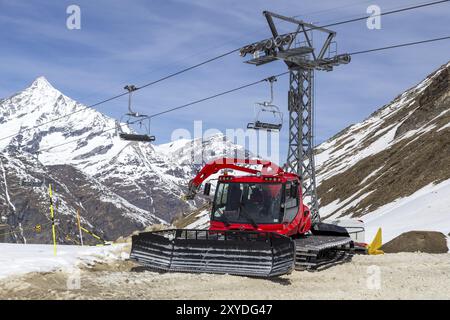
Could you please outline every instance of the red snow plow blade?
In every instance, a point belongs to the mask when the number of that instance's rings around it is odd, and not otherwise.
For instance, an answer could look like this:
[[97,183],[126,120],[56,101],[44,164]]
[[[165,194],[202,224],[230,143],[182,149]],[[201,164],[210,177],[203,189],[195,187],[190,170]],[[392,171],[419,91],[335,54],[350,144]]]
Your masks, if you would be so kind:
[[130,258],[150,269],[158,271],[228,274],[261,277],[274,277],[293,272],[295,263],[295,243],[291,238],[271,232],[241,231],[219,231],[174,229],[162,231],[141,233],[132,237],[132,247]]

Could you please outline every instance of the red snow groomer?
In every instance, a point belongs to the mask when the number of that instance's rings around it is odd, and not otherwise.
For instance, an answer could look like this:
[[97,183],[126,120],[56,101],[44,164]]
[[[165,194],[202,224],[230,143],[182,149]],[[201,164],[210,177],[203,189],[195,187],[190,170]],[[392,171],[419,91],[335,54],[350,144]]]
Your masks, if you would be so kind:
[[[204,181],[221,170],[225,171],[218,179],[210,219],[210,226],[208,230],[176,229],[141,233],[132,237],[132,248],[130,257],[150,269],[162,271],[196,272],[229,274],[264,277],[271,277],[289,273],[294,269],[318,270],[351,259],[353,252],[353,243],[346,229],[338,226],[312,221],[310,211],[303,201],[301,180],[296,174],[284,172],[281,168],[269,161],[227,158],[223,158],[208,162],[189,184],[187,199],[193,200]],[[227,172],[230,170],[243,172],[247,175],[236,176]],[[204,194],[208,195],[212,185],[206,182]],[[260,171],[253,167],[261,167]]]

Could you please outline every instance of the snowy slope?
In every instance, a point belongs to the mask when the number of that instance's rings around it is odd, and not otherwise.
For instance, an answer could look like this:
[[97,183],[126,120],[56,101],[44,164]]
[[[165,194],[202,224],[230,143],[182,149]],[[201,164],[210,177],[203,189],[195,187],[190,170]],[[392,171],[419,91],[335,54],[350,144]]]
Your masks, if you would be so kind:
[[450,101],[449,76],[450,62],[429,76],[415,87],[408,90],[370,116],[362,122],[351,126],[317,147],[317,155],[316,160],[318,172],[317,178],[319,187],[319,193],[323,215],[334,218],[347,215],[363,216],[392,201],[409,196],[433,182],[440,182],[450,179],[449,159],[450,155],[449,146]]
[[383,230],[383,239],[385,242],[390,240],[402,233],[413,230],[430,231],[439,231],[446,235],[450,234],[450,179],[435,185],[431,184],[417,191],[408,197],[398,199],[391,203],[387,204],[364,216],[362,218],[366,225],[366,238],[372,240],[380,226]]
[[[438,130],[444,130],[448,129],[449,121],[445,122],[441,127],[436,127],[436,122],[441,118],[447,117],[450,110],[446,108],[430,119],[422,123],[418,123],[417,127],[402,133],[401,135],[395,136],[398,129],[421,106],[418,100],[425,90],[436,81],[443,81],[448,82],[448,70],[450,67],[450,62],[441,68],[418,84],[417,86],[408,90],[402,94],[393,101],[380,109],[364,121],[351,126],[317,147],[316,160],[316,165],[317,169],[320,173],[317,178],[319,183],[322,180],[327,179],[347,169],[363,159],[387,149],[399,142],[408,138],[415,137],[419,137],[433,129]],[[446,75],[445,80],[438,80],[438,77],[445,73]],[[448,95],[448,85],[445,94]]]
[[387,241],[403,232],[411,230],[433,230],[440,231],[447,235],[450,231],[450,85],[449,62],[430,75],[416,86],[406,91],[362,122],[351,126],[317,147],[318,188],[321,206],[321,215],[329,219],[341,217],[358,217],[368,223],[367,239],[371,239],[380,225],[384,230],[384,240]]
[[116,260],[123,260],[128,258],[128,254],[122,252],[124,245],[118,245],[101,247],[57,246],[57,255],[54,254],[52,245],[32,245],[10,244],[0,244],[0,251],[3,253],[0,256],[0,279],[10,276],[15,276],[32,272],[49,272],[57,270],[68,271],[72,272],[78,268],[100,262],[110,262]]

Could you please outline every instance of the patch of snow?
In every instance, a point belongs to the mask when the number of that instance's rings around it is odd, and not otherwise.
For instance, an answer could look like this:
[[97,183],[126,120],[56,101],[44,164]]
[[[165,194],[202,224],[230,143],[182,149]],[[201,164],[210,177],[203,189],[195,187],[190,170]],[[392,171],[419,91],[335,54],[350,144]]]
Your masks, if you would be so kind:
[[450,128],[450,122],[448,123],[437,130],[438,132],[442,130],[444,130]]
[[72,269],[81,266],[91,265],[96,262],[106,262],[114,260],[119,260],[127,258],[121,252],[125,244],[98,247],[84,246],[72,246],[62,245],[57,247],[57,255],[54,256],[52,245],[16,244],[6,244],[0,243],[0,252],[3,252],[0,256],[0,278],[4,278],[9,276],[18,275],[34,272],[51,272],[51,271]]
[[360,182],[360,185],[362,185],[366,183],[370,178],[374,176],[381,170],[382,170],[384,166],[381,166],[381,167],[375,170],[371,173],[365,178]]
[[4,167],[2,159],[0,157],[0,165],[2,170],[3,178],[4,182],[5,192],[6,199],[9,205],[15,213],[16,209],[15,206],[11,201],[11,200],[8,189],[8,185],[6,175],[6,171]]
[[400,124],[396,124],[398,125],[393,126],[389,131],[376,140],[366,148],[362,150],[355,155],[348,157],[347,161],[343,162],[335,169],[330,171],[339,171],[345,168],[351,167],[359,161],[370,156],[378,153],[388,148],[394,140],[395,133],[397,129]]
[[155,148],[158,152],[166,155],[170,155],[181,149],[185,147],[192,142],[192,140],[186,139],[180,139],[164,144],[156,145]]
[[186,227],[188,229],[206,229],[209,227],[210,215],[210,211],[208,210],[203,210],[196,216],[197,220],[191,224]]
[[365,193],[364,193],[355,199],[351,200],[352,196],[348,201],[342,201],[342,204],[337,211],[330,216],[328,217],[324,215],[320,211],[321,216],[326,217],[326,220],[333,220],[337,218],[344,212],[354,207],[365,198],[375,191],[370,191]]
[[320,215],[323,217],[325,217],[331,214],[340,208],[339,204],[341,200],[339,199],[337,199],[332,202],[328,204],[325,206],[320,206]]

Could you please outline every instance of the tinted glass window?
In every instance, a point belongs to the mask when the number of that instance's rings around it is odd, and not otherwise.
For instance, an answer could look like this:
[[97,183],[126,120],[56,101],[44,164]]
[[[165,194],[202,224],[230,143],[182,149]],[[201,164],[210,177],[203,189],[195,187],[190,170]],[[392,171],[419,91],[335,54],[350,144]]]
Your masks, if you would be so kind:
[[296,189],[295,185],[291,183],[287,183],[285,189],[285,212],[284,221],[289,222],[290,222],[294,219],[297,214],[299,205],[298,192],[294,192],[296,191]]
[[257,223],[280,223],[282,218],[281,203],[283,184],[253,183],[248,184],[238,183],[220,183],[217,190],[213,209],[212,220],[225,220],[231,223],[250,223],[250,219]]

